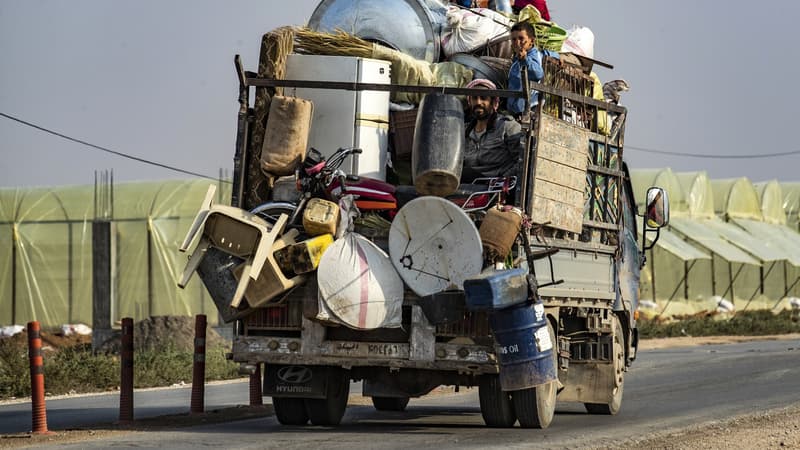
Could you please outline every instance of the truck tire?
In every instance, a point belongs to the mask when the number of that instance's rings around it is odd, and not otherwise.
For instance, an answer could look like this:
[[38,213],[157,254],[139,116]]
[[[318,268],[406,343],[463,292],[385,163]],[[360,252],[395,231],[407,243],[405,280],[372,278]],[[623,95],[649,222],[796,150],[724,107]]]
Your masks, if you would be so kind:
[[602,415],[616,415],[621,408],[624,384],[624,378],[625,360],[623,328],[619,319],[615,317],[615,332],[613,348],[614,370],[617,381],[614,386],[611,387],[612,391],[612,399],[610,403],[585,403],[585,408],[589,414]]
[[325,399],[305,399],[305,409],[312,424],[324,426],[335,426],[340,423],[345,411],[349,395],[350,383],[345,371],[339,368],[331,368],[328,375],[328,380]]
[[479,399],[481,414],[487,427],[502,428],[506,428],[513,427],[517,420],[510,394],[501,390],[498,375],[482,375],[479,379]]
[[277,420],[283,425],[305,425],[308,423],[309,419],[305,406],[304,399],[300,398],[279,398],[273,397],[272,402]]
[[[512,392],[512,398],[516,415],[522,428],[538,428],[543,429],[548,427],[552,420],[554,415],[558,385],[558,380],[554,380],[546,384],[530,388]],[[557,370],[558,366],[557,343],[555,334],[552,326],[548,321],[548,329],[551,341],[554,347],[552,353],[553,363]]]
[[410,399],[409,397],[384,397],[372,396],[372,403],[376,410],[381,411],[405,411]]

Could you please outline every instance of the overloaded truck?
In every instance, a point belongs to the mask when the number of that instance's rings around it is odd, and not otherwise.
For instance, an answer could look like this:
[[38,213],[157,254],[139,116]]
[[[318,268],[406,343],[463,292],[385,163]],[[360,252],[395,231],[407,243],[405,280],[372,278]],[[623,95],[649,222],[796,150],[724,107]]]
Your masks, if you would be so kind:
[[[623,152],[626,109],[597,98],[597,82],[587,74],[593,61],[577,57],[574,63],[545,57],[545,80],[526,84],[522,92],[392,82],[393,63],[361,57],[284,54],[270,62],[263,54],[259,72],[246,72],[236,56],[240,92],[231,205],[214,204],[212,188],[181,248],[186,251],[197,241],[180,285],[197,271],[218,307],[222,319],[235,325],[232,356],[244,373],[263,373],[263,393],[271,397],[277,419],[284,424],[337,425],[344,415],[351,381],[359,381],[377,410],[403,411],[412,397],[424,396],[440,386],[477,387],[482,418],[491,427],[548,427],[557,401],[583,403],[590,414],[616,414],[621,407],[625,372],[636,357],[639,272],[644,263],[645,235],[668,221],[667,193],[658,187],[649,190],[641,226]],[[529,116],[521,117],[526,145],[515,176],[461,181],[461,149],[464,133],[463,96],[471,94],[526,98],[530,88],[540,92]],[[399,92],[421,97],[417,108],[389,112],[389,100]],[[271,158],[291,146],[301,153],[276,158]]]

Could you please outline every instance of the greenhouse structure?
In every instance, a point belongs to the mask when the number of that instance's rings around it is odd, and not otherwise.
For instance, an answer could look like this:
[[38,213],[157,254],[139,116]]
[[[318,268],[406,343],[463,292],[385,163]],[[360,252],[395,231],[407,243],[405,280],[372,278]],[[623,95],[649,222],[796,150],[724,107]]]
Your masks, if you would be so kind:
[[[108,297],[112,324],[127,316],[139,320],[152,316],[207,314],[211,325],[221,324],[214,303],[198,277],[194,277],[185,290],[176,286],[188,256],[177,251],[211,183],[217,185],[217,203],[228,203],[231,194],[229,181],[188,180],[165,181],[41,188],[0,188],[0,326],[39,321],[45,327],[54,328],[64,324],[93,324],[93,228],[102,223],[111,231],[110,290]],[[726,300],[737,310],[786,308],[790,297],[800,297],[800,183],[763,182],[754,184],[747,179],[710,180],[705,172],[676,173],[668,168],[632,171],[631,177],[640,212],[648,186],[664,187],[670,196],[671,218],[669,226],[661,230],[656,246],[646,252],[647,262],[639,284],[644,313],[652,315],[679,316],[715,310]]]
[[110,310],[112,323],[128,316],[139,320],[150,316],[207,314],[210,324],[217,323],[217,311],[199,279],[193,279],[185,290],[177,288],[177,281],[187,259],[178,249],[211,183],[220,184],[218,201],[228,202],[231,184],[222,182],[177,180],[175,181],[124,183],[102,189],[92,185],[22,189],[0,189],[0,304],[0,326],[38,320],[43,327],[57,327],[63,324],[92,324],[93,264],[92,229],[95,222],[107,222],[112,230]]
[[[800,295],[800,249],[797,230],[787,226],[787,218],[792,214],[782,190],[782,185],[775,181],[753,185],[748,179],[710,180],[705,172],[675,173],[668,169],[634,171],[631,175],[637,199],[642,199],[648,187],[658,185],[666,188],[670,196],[671,218],[669,227],[661,232],[661,238],[648,255],[648,264],[640,282],[641,298],[654,302],[657,315],[682,315],[715,310],[723,299],[731,303],[736,310],[751,309],[777,309],[787,306],[787,298]],[[674,244],[675,238],[691,247],[678,251]]]

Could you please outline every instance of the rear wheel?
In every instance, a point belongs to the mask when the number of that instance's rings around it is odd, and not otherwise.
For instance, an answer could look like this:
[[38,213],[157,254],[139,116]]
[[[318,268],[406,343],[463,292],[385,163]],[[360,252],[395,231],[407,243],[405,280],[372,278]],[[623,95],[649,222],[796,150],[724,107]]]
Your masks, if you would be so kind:
[[[558,385],[558,380],[554,380],[546,384],[513,392],[512,397],[514,408],[521,427],[524,428],[547,428],[552,421],[554,415]],[[556,346],[557,343],[554,331],[550,323],[548,322],[548,330],[553,347],[552,352],[553,363],[556,371],[558,366]]]
[[407,397],[382,397],[372,396],[372,403],[376,410],[383,411],[404,411],[408,404],[410,399]]
[[309,419],[304,402],[304,399],[300,398],[277,398],[273,397],[272,401],[276,417],[281,424],[286,425],[305,425]]
[[331,368],[328,373],[328,378],[326,392],[326,398],[322,399],[305,399],[305,407],[309,418],[313,425],[334,426],[339,424],[345,412],[349,394],[349,378],[344,370],[340,368]]
[[497,375],[482,375],[479,379],[479,398],[481,413],[485,423],[488,427],[503,428],[513,427],[517,420],[510,394],[501,390],[499,378]]
[[613,344],[613,359],[615,380],[611,395],[611,401],[608,403],[585,403],[585,408],[589,414],[606,415],[616,415],[621,408],[624,384],[624,373],[625,365],[623,328],[618,318],[615,318],[615,334]]

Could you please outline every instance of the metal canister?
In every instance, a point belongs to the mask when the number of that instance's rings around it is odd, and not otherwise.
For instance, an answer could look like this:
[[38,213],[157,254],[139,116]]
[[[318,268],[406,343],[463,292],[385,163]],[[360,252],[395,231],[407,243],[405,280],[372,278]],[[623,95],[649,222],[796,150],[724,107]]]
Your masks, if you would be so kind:
[[555,344],[552,340],[543,306],[540,302],[533,305],[528,303],[498,310],[490,315],[490,326],[495,339],[495,348],[500,367],[499,378],[502,391],[515,391],[530,388],[553,381],[557,376],[553,354]]

